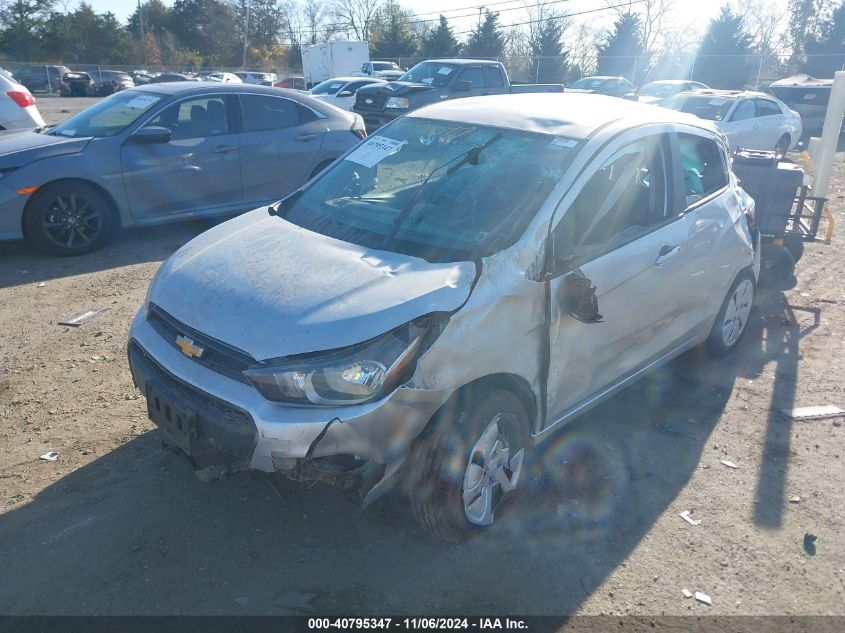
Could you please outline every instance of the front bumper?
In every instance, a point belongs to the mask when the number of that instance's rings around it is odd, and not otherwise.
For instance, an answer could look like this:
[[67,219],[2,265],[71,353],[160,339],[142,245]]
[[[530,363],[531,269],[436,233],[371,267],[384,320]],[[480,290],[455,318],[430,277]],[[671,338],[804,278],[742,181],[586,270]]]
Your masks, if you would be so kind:
[[20,239],[23,237],[22,228],[22,221],[24,209],[29,196],[18,194],[14,191],[0,182],[0,241]]
[[203,458],[214,458],[218,464],[224,456],[230,461],[246,460],[251,468],[264,471],[292,471],[304,461],[339,455],[348,456],[385,466],[386,472],[395,471],[407,457],[413,442],[437,410],[451,395],[452,391],[432,391],[401,387],[380,401],[361,405],[329,408],[282,405],[268,401],[252,386],[225,376],[186,357],[146,321],[143,308],[133,320],[129,335],[129,361],[136,386],[146,395],[151,375],[166,396],[184,404],[185,408],[196,412],[197,440]]

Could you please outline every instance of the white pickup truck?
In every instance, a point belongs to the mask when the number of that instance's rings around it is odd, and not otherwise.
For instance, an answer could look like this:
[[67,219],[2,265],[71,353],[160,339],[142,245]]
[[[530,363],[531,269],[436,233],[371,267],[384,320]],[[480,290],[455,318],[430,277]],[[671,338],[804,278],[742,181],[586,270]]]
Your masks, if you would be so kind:
[[362,65],[361,70],[356,76],[365,76],[393,81],[399,78],[404,72],[396,62],[384,61],[368,61]]

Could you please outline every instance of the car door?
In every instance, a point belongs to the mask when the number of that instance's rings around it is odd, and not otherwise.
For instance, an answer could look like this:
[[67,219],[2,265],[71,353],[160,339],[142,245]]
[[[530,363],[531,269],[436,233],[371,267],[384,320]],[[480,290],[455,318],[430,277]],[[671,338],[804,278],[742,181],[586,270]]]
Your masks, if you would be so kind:
[[121,148],[121,162],[124,184],[130,208],[134,216],[141,218],[175,213],[233,209],[242,203],[242,190],[238,136],[231,128],[231,102],[227,94],[207,94],[182,99],[166,107],[147,121],[145,126],[161,126],[171,130],[171,139],[169,143],[137,144],[131,135]]
[[470,84],[470,91],[461,93],[460,96],[478,96],[486,94],[483,74],[481,66],[469,66],[463,68],[455,81],[468,81]]
[[292,192],[306,181],[314,167],[324,138],[324,126],[320,125],[321,115],[286,97],[263,94],[239,94],[238,98],[240,105],[242,129],[239,139],[241,150],[241,166],[245,203],[257,206],[276,200]]
[[728,117],[727,121],[723,122],[720,126],[728,137],[732,152],[738,148],[753,149],[767,149],[758,147],[759,142],[758,127],[756,116],[756,107],[755,100],[751,98],[744,98],[737,103]]
[[759,144],[756,149],[773,149],[782,135],[789,133],[789,128],[786,121],[786,117],[777,103],[769,99],[761,98],[756,98],[756,122],[758,126]]
[[502,69],[497,66],[483,66],[483,73],[486,90],[484,94],[504,94],[510,92],[509,87],[506,83],[504,78]]
[[549,247],[551,304],[547,401],[548,420],[553,423],[574,414],[617,384],[679,347],[692,336],[688,315],[679,314],[679,306],[688,305],[693,288],[683,286],[691,274],[686,264],[690,219],[679,213],[678,176],[674,167],[672,132],[665,128],[661,133],[637,131],[610,145],[597,156],[560,207],[564,213],[550,234]]

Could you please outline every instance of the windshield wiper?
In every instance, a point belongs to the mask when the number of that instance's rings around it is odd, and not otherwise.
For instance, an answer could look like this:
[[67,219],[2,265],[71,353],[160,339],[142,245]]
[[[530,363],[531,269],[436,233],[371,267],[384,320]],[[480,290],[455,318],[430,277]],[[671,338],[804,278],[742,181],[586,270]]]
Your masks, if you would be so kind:
[[435,175],[443,169],[448,168],[447,175],[452,176],[463,164],[477,165],[482,151],[499,140],[502,136],[502,132],[498,132],[482,144],[473,146],[446,162],[436,167],[421,183],[419,187],[410,200],[393,221],[391,228],[382,243],[384,244],[395,237],[403,222],[411,212],[425,187]]

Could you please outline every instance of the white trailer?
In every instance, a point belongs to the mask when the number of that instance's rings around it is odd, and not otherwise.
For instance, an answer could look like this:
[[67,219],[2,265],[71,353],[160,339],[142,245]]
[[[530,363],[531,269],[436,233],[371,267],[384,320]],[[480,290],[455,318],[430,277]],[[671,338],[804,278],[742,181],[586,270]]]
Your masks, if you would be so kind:
[[306,83],[309,87],[333,77],[352,76],[355,72],[359,72],[364,64],[369,61],[368,41],[331,41],[326,43],[311,45],[303,47],[302,52],[303,75]]

